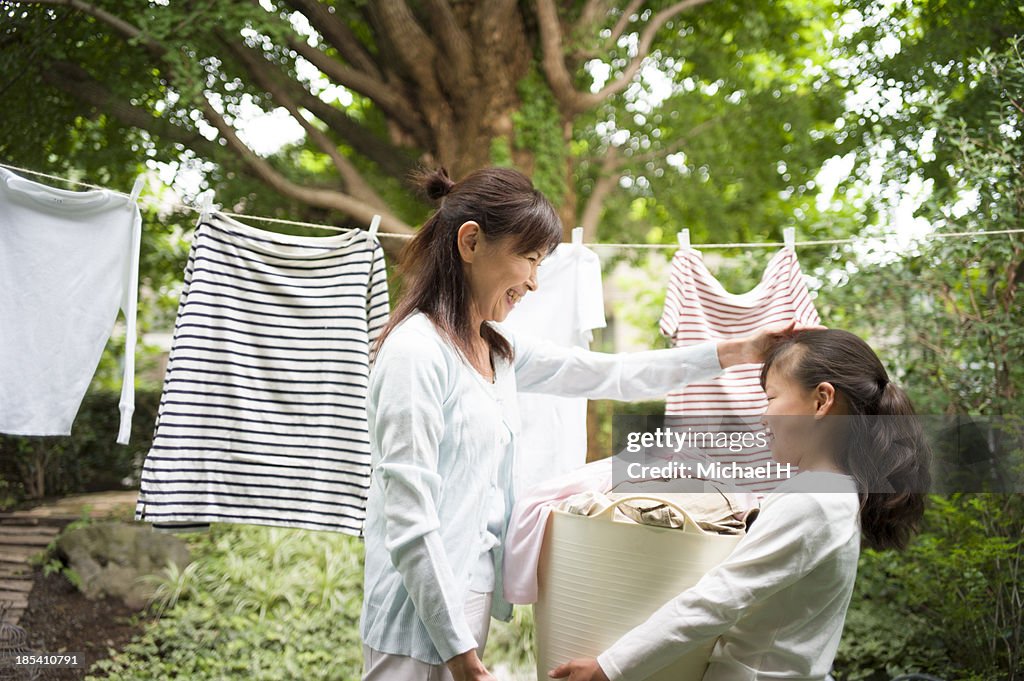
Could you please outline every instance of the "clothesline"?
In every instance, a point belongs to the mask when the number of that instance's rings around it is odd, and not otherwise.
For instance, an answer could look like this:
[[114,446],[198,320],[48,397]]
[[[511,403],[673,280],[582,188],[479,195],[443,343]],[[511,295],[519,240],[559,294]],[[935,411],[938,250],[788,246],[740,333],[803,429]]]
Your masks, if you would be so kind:
[[[311,228],[335,232],[348,231],[348,228],[341,228],[327,225],[269,217],[241,214],[223,211],[218,211],[220,215],[281,225]],[[130,194],[105,187],[21,167],[0,163],[0,167],[89,188],[107,191],[126,197]],[[763,248],[776,248],[784,246],[784,242],[750,242],[746,243],[721,243],[693,244],[695,249]],[[927,235],[926,239],[1000,235],[1024,233],[1024,229],[935,233]],[[678,244],[589,243],[584,243],[590,248],[665,249],[679,249]],[[792,246],[800,246],[840,245],[861,242],[869,238],[885,238],[896,234],[885,234],[868,237],[822,240],[794,241]],[[181,203],[160,201],[143,197],[138,201],[152,207],[181,209],[199,213],[203,212],[202,208]],[[415,235],[383,232],[378,231],[377,236],[405,240],[410,239]]]

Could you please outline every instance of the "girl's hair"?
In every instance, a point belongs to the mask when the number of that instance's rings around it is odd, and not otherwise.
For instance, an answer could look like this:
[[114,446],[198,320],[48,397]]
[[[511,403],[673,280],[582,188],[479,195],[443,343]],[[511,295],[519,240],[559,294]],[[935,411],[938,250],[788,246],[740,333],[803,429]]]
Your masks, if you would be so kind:
[[[473,332],[470,315],[470,291],[457,244],[457,233],[462,224],[469,221],[477,222],[486,238],[497,241],[512,239],[513,251],[522,254],[537,251],[544,255],[550,254],[562,239],[561,223],[554,208],[525,175],[512,169],[491,167],[475,171],[455,183],[443,168],[431,171],[420,171],[414,178],[425,195],[439,206],[402,251],[399,269],[403,279],[403,293],[377,341],[377,350],[396,326],[416,311],[424,312],[443,335],[468,359],[471,354]],[[479,331],[491,350],[509,362],[513,357],[512,349],[506,338],[485,323]]]
[[845,397],[850,409],[850,416],[843,418],[850,426],[837,453],[836,464],[856,480],[859,492],[861,528],[868,546],[875,549],[904,548],[919,527],[924,508],[924,492],[929,488],[931,452],[910,400],[904,391],[891,382],[879,358],[863,340],[850,332],[834,329],[814,329],[801,331],[779,340],[769,351],[761,372],[762,388],[772,366],[809,390],[827,381]]

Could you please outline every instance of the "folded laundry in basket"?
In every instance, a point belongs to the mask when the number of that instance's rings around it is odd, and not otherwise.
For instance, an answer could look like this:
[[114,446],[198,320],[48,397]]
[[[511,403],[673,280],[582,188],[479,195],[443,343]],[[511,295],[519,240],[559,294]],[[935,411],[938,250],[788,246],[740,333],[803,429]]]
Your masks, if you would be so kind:
[[[657,497],[672,504],[660,502],[654,499],[633,499],[619,504],[615,511],[616,520],[676,529],[684,527],[687,516],[703,530],[723,534],[743,534],[758,512],[756,501],[751,499],[754,495],[730,493],[722,489],[714,492],[688,492],[658,493]],[[616,499],[630,495],[619,493],[604,493],[588,491],[571,496],[560,503],[558,509],[572,514],[592,516],[599,514],[613,504]],[[678,509],[685,511],[685,516]]]
[[[711,493],[678,493],[671,499],[666,499],[681,507],[702,530],[724,534],[745,534],[747,523],[735,518],[728,501],[723,495]],[[683,528],[686,519],[675,507],[654,501],[636,500],[622,503],[617,509],[636,523],[671,528]],[[757,514],[757,508],[747,511],[746,518]]]
[[[727,482],[695,478],[681,479],[652,478],[623,481],[613,487],[609,493],[613,499],[625,495],[649,495],[677,504],[689,513],[698,526],[710,532],[743,534],[758,515],[760,504],[758,494],[740,489]],[[639,501],[632,504],[624,504],[618,509],[628,514],[628,508],[647,509],[644,520],[634,519],[643,524],[658,525],[666,527],[682,527],[682,519],[674,509],[652,502]]]
[[[556,509],[577,515],[591,516],[598,514],[607,508],[612,504],[612,500],[608,495],[601,492],[593,491],[586,491],[574,495],[567,498],[557,505]],[[620,520],[625,519],[616,514],[616,519]]]

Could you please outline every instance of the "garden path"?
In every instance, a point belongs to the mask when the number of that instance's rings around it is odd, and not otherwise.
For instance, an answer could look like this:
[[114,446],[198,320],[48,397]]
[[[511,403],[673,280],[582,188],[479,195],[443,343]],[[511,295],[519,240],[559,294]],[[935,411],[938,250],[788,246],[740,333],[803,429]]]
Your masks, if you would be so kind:
[[72,495],[28,509],[0,514],[0,623],[18,624],[27,606],[33,583],[30,558],[43,550],[67,524],[82,517],[87,511],[90,518],[123,517],[133,509],[137,495],[135,490]]

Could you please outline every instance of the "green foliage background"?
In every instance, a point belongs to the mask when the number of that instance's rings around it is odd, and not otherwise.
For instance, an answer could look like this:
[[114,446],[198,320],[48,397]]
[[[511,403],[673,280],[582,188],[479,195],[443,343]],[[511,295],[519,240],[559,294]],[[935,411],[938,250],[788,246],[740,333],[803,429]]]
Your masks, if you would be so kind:
[[[1024,30],[1024,8],[1013,2],[954,3],[924,0],[887,3],[850,0],[839,5],[790,1],[752,12],[739,3],[715,3],[688,31],[662,36],[653,61],[680,81],[692,76],[694,89],[667,99],[656,112],[640,111],[636,96],[612,100],[578,121],[570,145],[560,144],[550,92],[535,70],[519,86],[526,104],[516,117],[513,140],[494,139],[489,150],[494,163],[510,164],[516,150],[536,150],[535,179],[550,196],[586,201],[610,142],[598,124],[629,132],[622,153],[637,158],[671,140],[685,139],[679,171],[660,162],[630,164],[626,185],[605,208],[600,237],[605,242],[671,243],[678,227],[690,227],[694,242],[779,239],[784,226],[797,226],[799,238],[830,239],[892,231],[885,201],[865,201],[865,185],[875,173],[897,190],[918,176],[931,182],[932,194],[916,211],[940,233],[1024,228],[1024,62],[1018,37]],[[975,239],[952,237],[899,246],[882,239],[864,246],[804,247],[799,254],[824,322],[868,337],[922,413],[999,418],[1011,425],[1024,414],[1024,304],[1024,241],[1019,234]],[[162,615],[128,648],[93,670],[110,678],[357,678],[360,656],[357,626],[362,568],[358,541],[320,533],[217,526],[209,535],[192,538],[197,561],[183,572],[166,575],[157,605]],[[923,533],[906,553],[864,551],[835,672],[840,681],[888,679],[906,671],[929,672],[945,679],[1024,679],[1022,615],[1024,509],[1017,495],[957,494],[931,497]],[[12,503],[24,497],[33,461],[44,466],[49,494],[84,489],[132,474],[152,434],[133,432],[133,449],[113,450],[120,357],[112,342],[70,443],[2,438],[0,502]],[[80,160],[88,159],[88,180],[128,188],[143,156],[175,153],[101,115],[85,117],[65,100],[26,101],[16,119],[49,118],[55,125],[42,145],[28,137],[3,139],[5,153],[33,165],[80,177]],[[192,216],[150,213],[143,248],[143,331],[167,328],[173,318]],[[603,257],[608,271],[623,259],[642,267],[618,282],[629,295],[614,316],[646,325],[651,347],[664,343],[653,327],[663,302],[665,253]],[[281,200],[227,164],[211,163],[207,185],[266,215],[336,219]],[[68,44],[47,46],[55,51],[88,47],[99,68],[120,69],[132,83],[157,78],[84,23],[68,22]],[[490,660],[529,670],[530,617],[520,610],[514,624],[495,626]],[[734,250],[719,274],[728,289],[739,292],[754,285],[770,252]],[[825,158],[850,151],[855,168],[827,204],[817,203],[813,179]],[[322,178],[327,166],[316,151],[301,144],[281,150],[272,163],[303,180]],[[402,214],[414,219],[426,210],[395,179],[368,165],[362,168]],[[887,113],[881,101],[856,111],[844,106],[845,95],[870,82],[900,91],[902,105]],[[146,385],[155,397],[141,397],[135,428],[149,429],[158,385]],[[152,30],[171,41],[180,16],[157,15]],[[835,34],[845,12],[864,19],[854,36]],[[1021,456],[1009,438],[1001,441],[1005,470],[1013,471]],[[379,129],[386,123],[358,97],[351,107]],[[844,71],[829,62],[834,56],[856,57],[856,68]],[[241,7],[224,22],[250,22],[252,12]],[[900,51],[874,50],[887,38],[899,39]],[[0,69],[14,74],[26,55]],[[971,194],[977,197],[965,210],[954,207]],[[700,134],[685,138],[694,127],[706,122]]]

